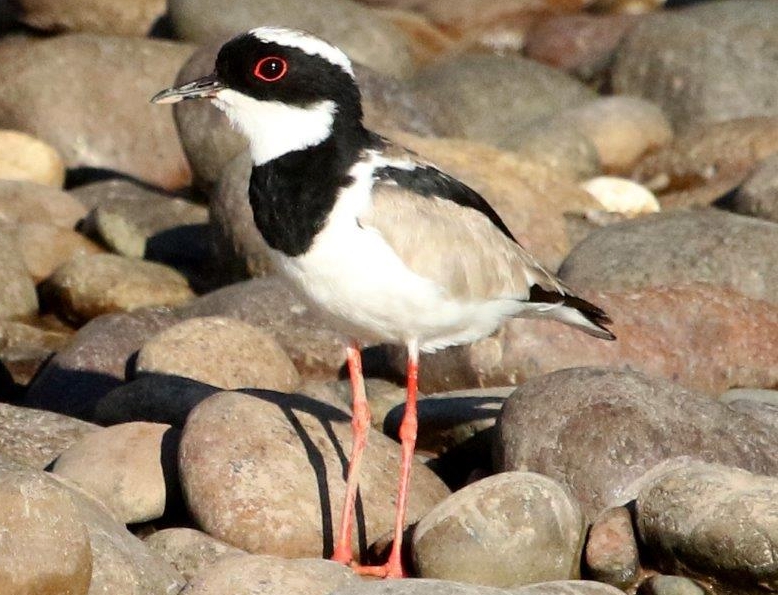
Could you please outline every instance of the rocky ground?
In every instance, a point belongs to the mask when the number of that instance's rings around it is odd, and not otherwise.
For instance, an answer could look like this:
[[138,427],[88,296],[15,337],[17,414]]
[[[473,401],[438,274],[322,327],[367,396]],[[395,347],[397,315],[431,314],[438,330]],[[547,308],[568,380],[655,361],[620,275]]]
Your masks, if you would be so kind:
[[[778,101],[778,4],[772,0],[676,2],[657,0],[317,0],[187,0],[0,0],[0,584],[1,595],[202,595],[295,594],[754,595],[778,590]],[[369,126],[421,153],[481,192],[539,260],[612,315],[618,342],[602,342],[555,323],[513,319],[491,338],[422,358],[420,436],[412,484],[406,557],[413,579],[366,581],[327,559],[338,522],[350,436],[349,390],[343,367],[342,340],[271,273],[245,197],[249,167],[244,142],[208,103],[150,106],[148,99],[162,88],[209,72],[220,40],[249,27],[270,24],[307,28],[341,46],[357,64]],[[390,346],[370,346],[363,351],[373,418],[357,514],[355,550],[364,561],[381,560],[389,545],[399,452],[396,436],[402,411],[404,353]]]

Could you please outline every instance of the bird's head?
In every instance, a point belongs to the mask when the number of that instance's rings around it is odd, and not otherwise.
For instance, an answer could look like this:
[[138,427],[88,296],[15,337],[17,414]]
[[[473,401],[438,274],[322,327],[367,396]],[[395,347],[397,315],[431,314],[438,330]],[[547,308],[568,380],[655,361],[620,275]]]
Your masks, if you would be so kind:
[[220,48],[213,73],[183,85],[164,90],[151,99],[155,103],[175,103],[189,99],[208,99],[225,113],[234,127],[249,138],[254,164],[262,164],[286,153],[316,145],[331,136],[336,128],[361,130],[362,114],[360,96],[350,61],[341,50],[314,36],[300,31],[271,27],[261,27],[234,38]]

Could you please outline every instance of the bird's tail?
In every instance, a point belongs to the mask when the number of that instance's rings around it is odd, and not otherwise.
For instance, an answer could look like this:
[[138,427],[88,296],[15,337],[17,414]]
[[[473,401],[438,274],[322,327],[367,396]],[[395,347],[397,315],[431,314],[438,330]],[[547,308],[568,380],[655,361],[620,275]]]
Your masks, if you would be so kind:
[[521,317],[530,317],[551,318],[575,327],[593,336],[607,340],[615,340],[616,336],[605,326],[612,323],[610,317],[599,307],[579,297],[567,292],[560,286],[559,290],[555,289],[545,289],[537,284],[530,286],[530,295],[527,303],[535,306],[522,312]]

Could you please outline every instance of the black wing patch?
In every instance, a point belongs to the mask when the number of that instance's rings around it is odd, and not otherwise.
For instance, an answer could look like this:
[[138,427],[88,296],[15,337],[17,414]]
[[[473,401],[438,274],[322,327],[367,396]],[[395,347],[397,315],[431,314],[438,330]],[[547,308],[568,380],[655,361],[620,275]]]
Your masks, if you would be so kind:
[[482,196],[461,182],[431,166],[418,166],[410,170],[391,166],[387,166],[376,170],[374,176],[376,180],[385,181],[391,181],[401,187],[426,197],[433,196],[452,201],[459,205],[475,209],[483,214],[504,234],[513,241],[518,243],[515,238],[500,217]]
[[612,341],[617,337],[603,325],[612,324],[612,321],[605,311],[593,304],[577,296],[544,289],[540,286],[535,284],[530,287],[529,299],[526,301],[538,303],[551,303],[549,304],[561,303],[565,306],[578,310],[587,320],[605,332],[608,336],[602,337]]

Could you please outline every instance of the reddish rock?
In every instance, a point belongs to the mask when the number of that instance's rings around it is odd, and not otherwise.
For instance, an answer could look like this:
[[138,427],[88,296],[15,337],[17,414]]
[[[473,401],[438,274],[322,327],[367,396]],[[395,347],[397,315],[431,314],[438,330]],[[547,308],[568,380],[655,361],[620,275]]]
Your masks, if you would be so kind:
[[605,510],[594,522],[590,528],[584,553],[585,568],[593,579],[626,589],[631,586],[638,580],[639,567],[639,555],[630,512],[624,506]]

